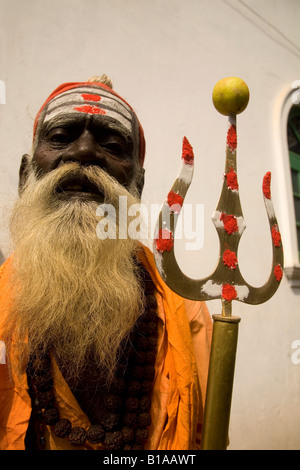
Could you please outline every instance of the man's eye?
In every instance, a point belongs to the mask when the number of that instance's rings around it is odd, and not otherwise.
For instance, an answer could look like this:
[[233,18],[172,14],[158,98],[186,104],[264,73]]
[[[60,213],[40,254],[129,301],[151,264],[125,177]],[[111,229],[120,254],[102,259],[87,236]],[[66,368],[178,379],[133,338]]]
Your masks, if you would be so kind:
[[116,155],[119,155],[123,153],[124,151],[124,146],[120,143],[114,142],[110,142],[112,143],[106,143],[102,144],[102,147],[106,149],[107,151]]
[[53,143],[58,144],[65,144],[69,142],[70,140],[70,136],[65,132],[57,131],[59,132],[51,132],[48,136],[48,140]]

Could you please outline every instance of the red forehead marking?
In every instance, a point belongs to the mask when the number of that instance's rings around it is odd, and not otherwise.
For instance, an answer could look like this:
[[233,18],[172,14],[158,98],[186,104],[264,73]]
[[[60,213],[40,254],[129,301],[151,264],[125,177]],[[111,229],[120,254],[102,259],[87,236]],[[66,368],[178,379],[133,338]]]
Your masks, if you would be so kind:
[[102,109],[97,106],[87,105],[82,105],[84,106],[74,107],[73,109],[80,112],[91,114],[100,114],[104,115],[106,114],[105,110]]
[[92,101],[97,102],[101,100],[101,97],[99,95],[91,94],[83,94],[81,95],[84,100],[88,101]]

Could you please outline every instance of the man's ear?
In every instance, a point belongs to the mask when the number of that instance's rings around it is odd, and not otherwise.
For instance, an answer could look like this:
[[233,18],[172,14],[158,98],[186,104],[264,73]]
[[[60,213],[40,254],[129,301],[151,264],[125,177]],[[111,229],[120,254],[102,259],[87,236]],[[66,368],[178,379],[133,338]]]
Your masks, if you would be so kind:
[[19,180],[18,189],[19,195],[20,195],[23,189],[28,178],[30,167],[30,157],[28,154],[24,154],[22,157],[20,166],[19,171]]

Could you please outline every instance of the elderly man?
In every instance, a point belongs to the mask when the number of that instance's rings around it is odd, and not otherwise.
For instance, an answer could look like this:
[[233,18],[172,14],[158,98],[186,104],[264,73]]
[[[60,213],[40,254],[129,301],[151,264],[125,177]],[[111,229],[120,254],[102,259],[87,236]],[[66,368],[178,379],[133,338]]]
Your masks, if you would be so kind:
[[0,289],[1,300],[0,317],[0,450],[43,449],[93,449],[98,450],[173,449],[182,450],[199,448],[211,334],[211,320],[205,304],[183,300],[169,290],[157,273],[151,252],[138,241],[129,237],[106,238],[97,236],[96,229],[99,219],[96,208],[101,204],[111,204],[118,211],[119,196],[126,196],[128,207],[140,200],[143,183],[145,148],[143,130],[134,111],[125,100],[115,93],[106,77],[95,78],[86,82],[61,84],[49,97],[35,119],[32,156],[24,155],[20,169],[19,197],[13,209],[10,226],[15,253],[1,266]]

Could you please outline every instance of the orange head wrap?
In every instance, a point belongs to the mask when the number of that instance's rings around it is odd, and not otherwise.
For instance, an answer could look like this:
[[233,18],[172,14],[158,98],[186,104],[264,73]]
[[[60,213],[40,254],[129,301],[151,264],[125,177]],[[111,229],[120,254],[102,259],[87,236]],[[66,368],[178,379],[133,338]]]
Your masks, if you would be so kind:
[[[126,107],[124,110],[125,115],[130,114],[130,119],[134,120],[137,124],[138,130],[138,138],[139,150],[138,154],[141,167],[143,166],[145,155],[145,142],[143,129],[132,107],[119,95],[106,84],[96,81],[89,81],[85,82],[75,82],[65,83],[56,88],[47,99],[39,111],[34,122],[33,137],[35,139],[38,127],[44,120],[46,114],[50,111],[49,107],[55,108],[55,104],[51,102],[60,95],[65,94],[65,99],[60,106],[64,106],[67,112],[81,112],[91,114],[106,114],[113,117],[115,113],[113,109],[114,105],[113,100],[121,101]],[[80,101],[78,103],[78,97],[69,98],[70,90],[74,90],[74,92],[78,92]],[[106,98],[109,102],[107,106],[102,105]],[[118,120],[123,119],[119,113]],[[101,106],[98,103],[101,99]],[[126,116],[123,118],[125,123]],[[74,99],[76,105],[74,107]],[[70,102],[72,107],[70,108]]]

